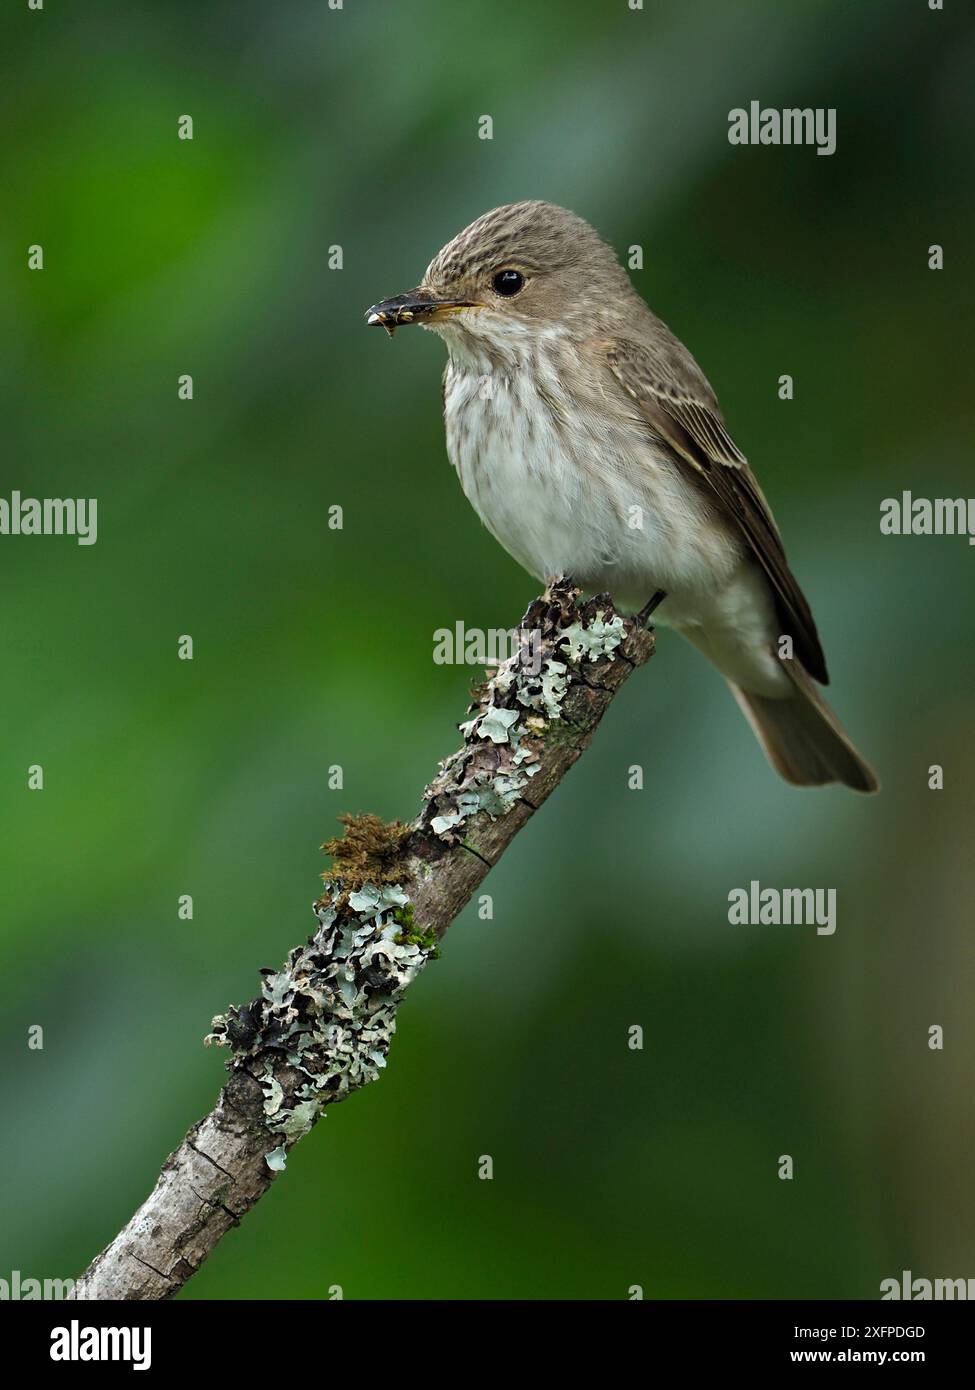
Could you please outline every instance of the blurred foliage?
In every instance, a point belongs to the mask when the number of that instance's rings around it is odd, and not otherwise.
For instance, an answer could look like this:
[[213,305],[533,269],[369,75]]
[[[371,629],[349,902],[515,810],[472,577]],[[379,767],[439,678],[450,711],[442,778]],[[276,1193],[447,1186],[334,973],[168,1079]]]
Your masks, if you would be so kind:
[[[972,552],[962,539],[881,538],[878,503],[887,495],[957,496],[971,491],[972,79],[975,29],[961,4],[933,14],[922,0],[649,0],[641,13],[620,0],[345,1],[86,1],[85,5],[5,8],[0,296],[4,314],[2,494],[98,497],[99,542],[2,538],[0,809],[4,826],[4,1110],[7,1133],[0,1272],[75,1274],[131,1214],[185,1128],[213,1103],[222,1059],[199,1046],[212,1014],[253,994],[257,977],[309,929],[325,840],[344,809],[410,817],[463,712],[472,671],[432,664],[435,628],[514,624],[536,588],[478,524],[445,460],[438,388],[443,346],[430,335],[365,332],[363,308],[413,283],[440,244],[486,208],[542,196],[581,212],[619,247],[646,248],[636,284],[700,359],[770,497],[825,637],[837,707],[885,781],[881,798],[791,791],[769,772],[721,681],[674,637],[622,693],[588,755],[490,876],[494,921],[465,912],[403,1009],[389,1073],[298,1146],[285,1177],[187,1288],[186,1297],[388,1297],[623,1297],[635,1282],[651,1297],[876,1297],[880,1280],[907,1267],[934,1277],[973,1274],[971,847]],[[727,925],[727,891],[750,881],[838,888],[838,934]],[[729,146],[727,111],[749,102],[838,108],[838,152]],[[44,765],[44,793],[26,791],[26,766]],[[478,1154],[494,1155],[495,1181],[476,1180]],[[776,1179],[779,1154],[795,1156],[796,1181]],[[927,270],[930,243],[946,246],[945,271]],[[927,768],[946,766],[945,791],[927,791]],[[646,766],[645,791],[626,789],[630,764]],[[45,246],[44,272],[25,269],[32,242]],[[195,660],[175,659],[179,634],[195,637]],[[193,922],[176,920],[179,894],[195,897]],[[782,372],[796,377],[795,401],[777,399]],[[928,1051],[930,1024],[945,1026],[945,1051]],[[193,114],[195,140],[176,140],[180,114]],[[480,114],[494,115],[494,141],[476,139]],[[626,1049],[630,1024],[645,1027],[644,1051]],[[183,372],[196,380],[192,404],[176,399]],[[44,1051],[24,1046],[33,1023],[45,1026]],[[344,765],[345,790],[327,789],[330,764]],[[331,504],[344,506],[345,530],[326,529]]]

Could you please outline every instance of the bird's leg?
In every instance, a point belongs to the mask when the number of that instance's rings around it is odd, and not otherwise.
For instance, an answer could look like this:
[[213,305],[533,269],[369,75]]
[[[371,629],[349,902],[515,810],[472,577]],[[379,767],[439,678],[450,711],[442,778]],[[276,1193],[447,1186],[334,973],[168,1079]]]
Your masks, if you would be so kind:
[[659,605],[667,596],[665,591],[657,590],[645,606],[641,609],[637,615],[638,620],[642,627],[646,625],[650,617]]

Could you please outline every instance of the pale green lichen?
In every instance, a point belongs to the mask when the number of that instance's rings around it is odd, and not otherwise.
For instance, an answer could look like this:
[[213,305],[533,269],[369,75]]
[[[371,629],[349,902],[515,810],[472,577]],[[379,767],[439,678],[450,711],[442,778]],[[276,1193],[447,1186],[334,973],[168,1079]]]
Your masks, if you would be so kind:
[[499,772],[492,777],[489,773],[478,772],[457,797],[457,805],[463,819],[482,811],[486,812],[492,819],[496,819],[508,812],[517,800],[520,793],[528,784],[530,778],[541,769],[537,762],[516,771]]
[[[453,809],[433,817],[429,825],[436,836],[451,836],[457,827],[481,812],[496,820],[509,812],[531,780],[540,770],[537,753],[525,748],[515,753],[508,765],[493,772],[483,769],[475,771],[452,796]],[[525,765],[524,759],[534,759],[532,763]]]
[[404,906],[410,901],[399,885],[386,885],[379,887],[367,884],[362,890],[349,894],[349,906],[357,913],[367,916],[378,916],[388,909]]
[[577,745],[581,726],[565,714],[566,701],[579,677],[574,669],[585,661],[613,660],[628,631],[624,620],[607,607],[577,606],[578,590],[565,585],[554,585],[531,609],[525,620],[534,619],[541,640],[533,648],[534,659],[528,662],[522,649],[508,660],[474,693],[477,703],[473,716],[460,725],[466,747],[441,764],[439,775],[425,791],[429,831],[448,844],[465,844],[472,849],[469,821],[480,815],[495,820],[509,813],[525,795],[531,779],[542,769],[542,755],[547,748]]
[[532,682],[525,681],[517,692],[517,700],[530,708],[542,710],[549,721],[561,718],[561,705],[568,688],[568,668],[565,663],[552,659],[548,659],[535,687]]
[[578,622],[565,627],[559,645],[566,645],[570,659],[574,663],[578,663],[584,658],[592,662],[601,658],[615,659],[615,650],[625,637],[625,625],[623,619],[616,613],[609,622],[604,622],[604,613],[599,611],[587,627]]
[[281,1110],[267,1126],[281,1135],[287,1143],[292,1143],[309,1132],[316,1120],[321,1107],[320,1102],[317,1098],[301,1100],[291,1108]]
[[[460,727],[468,747],[442,765],[438,783],[427,789],[427,799],[436,802],[436,814],[430,818],[431,833],[451,843],[464,843],[460,832],[466,821],[482,812],[494,820],[510,812],[541,767],[539,751],[529,741],[543,738],[548,728],[562,719],[562,705],[569,688],[569,666],[564,662],[549,656],[538,669],[528,666],[516,656],[505,663],[483,688],[482,709]],[[482,742],[497,750],[486,768],[470,752]]]
[[490,705],[475,726],[478,737],[488,739],[497,744],[504,743],[512,741],[510,736],[513,726],[517,723],[520,713],[516,710],[501,708]]
[[[234,1062],[259,1057],[264,1119],[267,1129],[283,1138],[284,1150],[310,1130],[324,1106],[376,1078],[385,1065],[401,995],[430,958],[438,954],[435,934],[415,923],[409,899],[400,884],[366,884],[346,895],[339,882],[315,907],[320,927],[305,947],[293,949],[282,971],[263,971],[262,996],[254,1004],[214,1019],[208,1042],[234,1046]],[[283,1059],[303,1077],[287,1094],[275,1071]]]

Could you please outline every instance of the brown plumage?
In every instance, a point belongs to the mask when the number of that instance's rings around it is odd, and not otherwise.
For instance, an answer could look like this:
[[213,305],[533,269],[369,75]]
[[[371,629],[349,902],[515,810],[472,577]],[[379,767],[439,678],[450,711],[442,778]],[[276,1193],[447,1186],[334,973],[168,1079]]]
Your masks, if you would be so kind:
[[636,293],[614,252],[583,219],[555,205],[533,201],[499,207],[477,219],[436,254],[417,289],[373,306],[368,321],[391,330],[403,323],[418,323],[442,335],[448,349],[443,398],[448,452],[469,500],[500,543],[539,580],[566,573],[592,591],[608,590],[623,608],[641,609],[655,594],[664,593],[655,619],[680,631],[722,671],[773,767],[789,782],[810,786],[837,780],[864,792],[879,785],[813,683],[828,681],[825,659],[810,608],[787,562],[780,536],[759,484],[725,424],[715,394],[691,354]]

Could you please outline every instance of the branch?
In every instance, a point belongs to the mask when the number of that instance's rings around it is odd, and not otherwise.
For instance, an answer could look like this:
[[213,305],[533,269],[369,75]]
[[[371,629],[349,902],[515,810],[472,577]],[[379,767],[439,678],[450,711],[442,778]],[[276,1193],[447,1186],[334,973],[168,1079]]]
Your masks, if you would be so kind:
[[312,1128],[324,1108],[379,1076],[386,1061],[398,1009],[408,985],[438,950],[437,944],[506,848],[585,749],[618,688],[654,651],[654,638],[636,619],[619,617],[605,595],[582,604],[578,589],[560,579],[532,604],[522,621],[518,651],[475,691],[462,747],[441,765],[412,824],[385,826],[372,815],[346,819],[346,836],[325,846],[334,858],[322,897],[315,903],[316,929],[305,945],[292,950],[281,972],[263,971],[262,996],[215,1019],[207,1041],[232,1048],[228,1079],[212,1112],[193,1128],[166,1161],[151,1196],[75,1284],[74,1299],[159,1300],[175,1295],[225,1235],[267,1191],[293,1145]]

